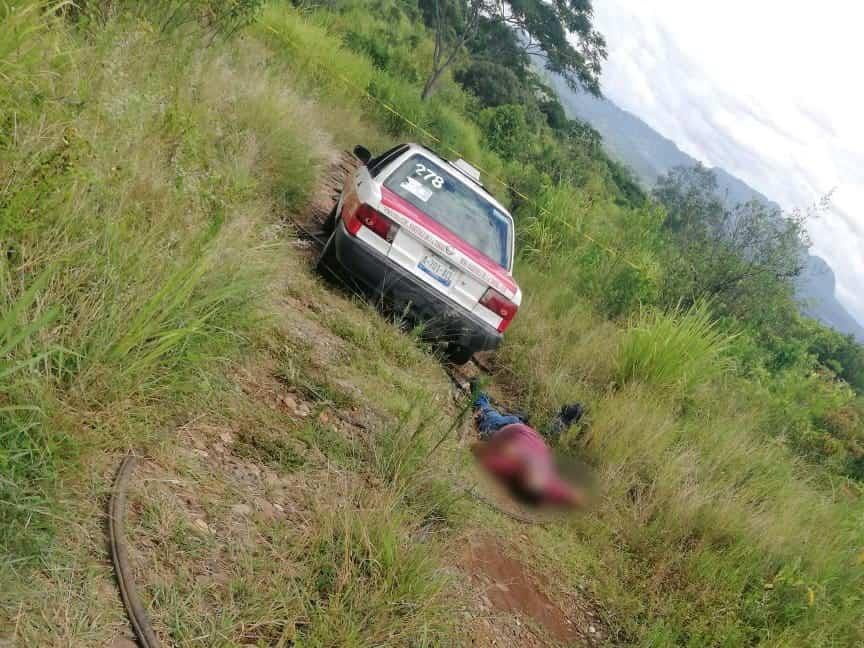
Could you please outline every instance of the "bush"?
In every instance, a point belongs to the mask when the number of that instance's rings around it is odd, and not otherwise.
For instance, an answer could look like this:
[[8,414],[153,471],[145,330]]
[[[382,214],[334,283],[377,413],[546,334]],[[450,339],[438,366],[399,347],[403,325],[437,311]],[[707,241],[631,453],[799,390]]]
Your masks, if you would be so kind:
[[482,111],[479,117],[479,122],[484,135],[485,144],[493,151],[508,159],[523,159],[530,151],[532,143],[529,133],[524,108],[518,105],[504,105],[493,108],[487,108]]
[[632,322],[622,341],[618,354],[617,375],[621,383],[640,381],[674,397],[688,396],[698,386],[719,378],[732,367],[727,355],[733,337],[720,330],[704,303],[685,310],[677,309],[668,313],[645,308]]
[[542,188],[537,196],[536,206],[530,205],[520,212],[519,231],[521,239],[520,253],[526,258],[542,267],[548,267],[565,252],[565,247],[579,243],[577,233],[582,230],[585,213],[584,197],[573,187],[563,184],[552,186],[548,185]]

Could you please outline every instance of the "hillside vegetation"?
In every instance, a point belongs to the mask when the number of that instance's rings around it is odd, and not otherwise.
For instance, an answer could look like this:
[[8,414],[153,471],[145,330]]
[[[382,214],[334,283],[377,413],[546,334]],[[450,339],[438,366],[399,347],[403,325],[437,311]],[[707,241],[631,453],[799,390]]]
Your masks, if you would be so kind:
[[[300,8],[285,2],[89,2],[81,4],[19,0],[0,7],[0,381],[0,629],[27,645],[97,645],[123,623],[102,547],[100,510],[122,451],[133,447],[155,458],[135,514],[148,603],[159,629],[179,645],[460,645],[468,640],[457,620],[463,593],[445,569],[470,532],[481,528],[520,538],[520,551],[547,570],[559,591],[587,591],[602,609],[613,642],[637,645],[857,645],[863,641],[864,529],[864,354],[853,342],[797,314],[789,274],[777,271],[776,258],[708,244],[716,233],[700,206],[646,194],[624,168],[606,157],[592,129],[568,119],[507,34],[488,25],[422,100],[434,46],[424,3],[358,0]],[[450,401],[448,384],[432,352],[361,303],[350,302],[311,277],[283,217],[305,205],[334,150],[356,142],[377,149],[410,138],[481,166],[491,190],[514,210],[519,231],[517,277],[526,299],[494,366],[493,387],[541,420],[564,401],[586,402],[588,418],[561,440],[561,449],[590,462],[597,474],[591,510],[544,527],[521,527],[464,499],[456,485],[470,468],[466,452],[453,438],[464,422],[464,403]],[[235,526],[237,499],[272,498],[273,483],[296,499],[294,517]],[[709,269],[721,278],[743,266],[757,267],[720,291],[699,281]],[[265,467],[261,489],[230,471],[251,460]],[[315,415],[273,396],[286,388]],[[760,251],[783,252],[770,230]],[[202,571],[223,569],[227,580],[201,580]],[[338,426],[333,420],[362,411],[364,420]]]

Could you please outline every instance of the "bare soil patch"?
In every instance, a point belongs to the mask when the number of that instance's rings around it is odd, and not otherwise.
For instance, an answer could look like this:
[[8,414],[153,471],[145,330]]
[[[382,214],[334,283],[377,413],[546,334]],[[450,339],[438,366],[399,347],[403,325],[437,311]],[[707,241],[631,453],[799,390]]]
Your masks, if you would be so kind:
[[532,647],[564,645],[592,645],[594,641],[585,618],[577,616],[577,610],[573,609],[566,611],[547,594],[548,582],[510,554],[512,550],[499,539],[487,533],[470,536],[457,563],[460,569],[469,575],[480,613],[472,620],[473,640],[475,646],[523,646]]

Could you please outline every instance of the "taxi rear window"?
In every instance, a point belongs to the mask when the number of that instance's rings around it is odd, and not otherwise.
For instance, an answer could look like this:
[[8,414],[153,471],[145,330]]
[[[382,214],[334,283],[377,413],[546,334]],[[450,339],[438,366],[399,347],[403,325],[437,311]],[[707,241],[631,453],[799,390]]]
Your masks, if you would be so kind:
[[422,155],[415,154],[405,160],[383,183],[386,187],[500,265],[506,269],[509,265],[509,251],[510,219],[492,203],[454,176],[451,172]]

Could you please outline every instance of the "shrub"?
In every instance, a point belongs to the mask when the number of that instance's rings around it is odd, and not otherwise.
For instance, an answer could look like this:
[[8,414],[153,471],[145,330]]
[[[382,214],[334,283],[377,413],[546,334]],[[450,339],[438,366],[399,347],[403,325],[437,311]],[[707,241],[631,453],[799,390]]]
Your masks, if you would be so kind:
[[646,383],[671,396],[687,396],[698,386],[708,383],[724,374],[732,366],[726,354],[733,338],[720,330],[705,304],[699,304],[687,310],[676,309],[668,313],[645,308],[633,321],[622,341],[618,354],[617,376],[621,383],[637,380]]
[[522,213],[519,223],[522,242],[520,249],[522,255],[543,267],[548,267],[557,256],[562,253],[567,242],[574,242],[583,225],[585,211],[583,198],[577,190],[567,185],[547,186],[542,188],[537,198],[536,205],[529,205]]
[[520,159],[524,157],[531,147],[532,141],[529,134],[524,107],[517,105],[503,105],[497,107],[484,109],[481,113],[479,120],[486,144],[489,148],[504,157],[511,159]]

